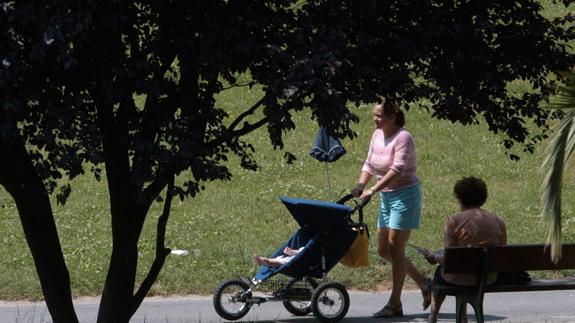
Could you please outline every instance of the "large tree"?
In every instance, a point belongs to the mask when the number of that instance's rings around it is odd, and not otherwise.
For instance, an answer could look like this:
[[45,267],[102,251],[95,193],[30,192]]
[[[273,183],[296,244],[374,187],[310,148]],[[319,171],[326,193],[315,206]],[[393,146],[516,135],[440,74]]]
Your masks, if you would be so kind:
[[[113,248],[99,312],[98,322],[128,322],[158,275],[169,251],[162,243],[172,195],[193,196],[200,192],[205,182],[232,176],[224,164],[229,154],[237,154],[245,168],[256,169],[250,144],[240,139],[249,132],[266,126],[273,146],[282,147],[282,134],[296,127],[291,118],[293,113],[308,107],[317,121],[338,136],[354,136],[348,124],[355,119],[349,103],[374,102],[382,95],[396,98],[404,104],[428,100],[434,116],[468,124],[484,118],[491,131],[506,133],[508,146],[517,141],[530,151],[542,132],[530,133],[525,124],[530,119],[545,130],[548,113],[537,106],[544,96],[550,73],[573,65],[573,56],[566,52],[564,41],[574,38],[569,32],[541,16],[539,3],[530,0],[481,3],[474,1],[311,1],[267,0],[139,1],[135,2],[54,0],[37,2],[21,1],[6,4],[0,9],[3,43],[11,44],[10,50],[1,53],[0,80],[1,110],[2,140],[18,145],[20,165],[32,165],[48,190],[28,191],[19,196],[25,201],[50,192],[59,176],[75,177],[89,167],[99,177],[99,166],[105,167],[110,198]],[[158,222],[157,256],[142,284],[136,282],[139,237],[151,204],[167,186],[164,213]],[[233,86],[260,86],[263,94],[259,101],[232,118],[216,104],[215,96]],[[508,91],[510,81],[523,80],[533,83],[534,93],[513,94]],[[57,238],[55,227],[48,237],[24,225],[25,234],[40,240]],[[0,177],[0,184],[6,187],[22,185],[23,177]],[[36,263],[40,278],[51,268],[65,269],[64,261],[46,269]],[[191,173],[181,185],[174,185],[174,178],[187,170]],[[0,145],[0,163],[6,162],[10,146]],[[40,216],[53,223],[48,203]],[[55,321],[70,321],[53,315],[60,310],[48,303]],[[31,242],[32,254],[48,252]],[[61,254],[59,245],[52,244],[48,250]],[[248,82],[238,82],[238,75],[248,76]],[[47,303],[48,293],[56,288],[44,287]],[[70,187],[63,186],[62,202]]]
[[[74,119],[83,115],[67,111],[73,104],[73,99],[61,95],[61,89],[66,85],[58,79],[69,62],[69,48],[66,43],[53,44],[53,34],[60,25],[65,33],[71,36],[75,33],[65,29],[75,21],[83,20],[74,15],[68,16],[65,8],[54,9],[44,4],[23,3],[20,7],[14,9],[14,3],[2,3],[0,9],[0,183],[13,198],[18,210],[24,233],[32,254],[47,306],[54,322],[78,322],[72,303],[69,274],[64,260],[48,194],[54,192],[58,181],[63,175],[72,178],[83,172],[77,147],[79,129]],[[61,201],[69,191],[64,188]],[[61,24],[63,19],[69,19],[69,23]]]

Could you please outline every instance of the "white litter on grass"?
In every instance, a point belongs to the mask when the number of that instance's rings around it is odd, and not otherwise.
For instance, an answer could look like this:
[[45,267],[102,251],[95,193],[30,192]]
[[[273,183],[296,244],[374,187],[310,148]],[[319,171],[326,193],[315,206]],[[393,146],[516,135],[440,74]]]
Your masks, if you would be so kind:
[[183,250],[173,249],[175,250],[171,250],[171,254],[173,254],[177,256],[185,256],[189,254],[188,250]]

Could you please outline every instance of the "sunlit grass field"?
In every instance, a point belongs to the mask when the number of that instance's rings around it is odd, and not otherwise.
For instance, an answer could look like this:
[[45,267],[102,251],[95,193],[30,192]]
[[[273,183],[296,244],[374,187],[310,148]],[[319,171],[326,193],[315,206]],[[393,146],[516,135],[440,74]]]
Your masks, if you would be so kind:
[[[325,164],[312,159],[309,154],[318,125],[305,112],[296,116],[297,130],[285,134],[285,149],[299,158],[289,166],[283,158],[284,151],[271,149],[265,128],[251,134],[245,139],[255,144],[255,156],[261,168],[259,172],[246,171],[232,158],[228,164],[234,176],[231,181],[206,183],[206,190],[195,198],[182,201],[175,198],[167,234],[167,245],[173,248],[189,250],[189,255],[181,257],[170,256],[157,282],[152,289],[152,294],[210,293],[221,280],[239,275],[252,276],[256,268],[249,259],[253,253],[268,254],[276,250],[298,226],[277,197],[281,195],[327,200],[329,196]],[[462,176],[479,176],[488,183],[489,198],[485,207],[500,215],[508,225],[509,243],[543,243],[546,230],[539,218],[539,189],[543,175],[539,169],[544,157],[545,144],[539,146],[535,154],[521,154],[521,161],[514,162],[508,158],[498,136],[488,132],[485,125],[462,126],[434,119],[421,107],[413,106],[407,114],[407,128],[415,138],[418,161],[418,174],[421,180],[424,200],[421,228],[413,232],[411,243],[433,249],[442,247],[442,228],[446,216],[458,211],[451,189],[454,182]],[[74,296],[100,294],[111,250],[111,236],[106,185],[88,175],[73,181],[73,193],[65,207],[53,205],[61,240],[71,277]],[[0,191],[0,299],[42,298],[30,253],[26,245],[15,206],[5,191]],[[373,130],[370,106],[366,105],[354,110],[361,119],[360,123],[353,126],[358,136],[355,140],[342,141],[348,153],[336,162],[328,165],[333,194],[337,198],[347,193],[354,185],[367,152],[370,136]],[[350,269],[339,265],[330,272],[330,277],[346,284],[350,289],[386,289],[390,280],[390,265],[383,266],[375,251],[375,238],[373,234],[370,255],[371,266],[361,269]],[[140,279],[144,276],[154,255],[155,223],[161,211],[161,203],[156,203],[150,213],[140,244]],[[220,105],[236,114],[260,96],[258,89],[239,88],[225,93],[217,99]],[[573,222],[575,188],[572,172],[568,172],[565,184],[564,233],[565,241],[573,241],[575,237]],[[434,269],[412,250],[408,250],[408,257],[428,276]],[[378,198],[366,207],[366,221],[374,234]]]

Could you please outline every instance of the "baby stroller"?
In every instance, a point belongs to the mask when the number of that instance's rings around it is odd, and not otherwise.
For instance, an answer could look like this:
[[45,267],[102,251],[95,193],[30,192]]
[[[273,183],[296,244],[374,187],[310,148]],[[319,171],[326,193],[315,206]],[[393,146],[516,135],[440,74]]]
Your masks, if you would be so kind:
[[[346,195],[335,203],[297,198],[279,197],[300,227],[271,257],[281,256],[285,247],[296,249],[305,247],[288,262],[278,267],[260,266],[254,279],[244,278],[230,279],[220,284],[214,292],[213,303],[216,312],[223,318],[229,320],[237,320],[245,316],[253,305],[273,301],[281,301],[289,312],[297,316],[303,316],[312,312],[317,319],[324,322],[335,322],[345,317],[350,305],[348,292],[342,284],[326,280],[326,275],[340,260],[355,240],[357,233],[353,227],[363,223],[363,207],[368,202],[356,202],[355,208],[344,204],[352,199],[352,195]],[[254,294],[262,284],[278,273],[288,276],[290,279],[278,286],[270,295],[258,296]],[[353,222],[351,216],[357,210],[359,214],[359,224]],[[315,280],[322,278],[321,284]]]

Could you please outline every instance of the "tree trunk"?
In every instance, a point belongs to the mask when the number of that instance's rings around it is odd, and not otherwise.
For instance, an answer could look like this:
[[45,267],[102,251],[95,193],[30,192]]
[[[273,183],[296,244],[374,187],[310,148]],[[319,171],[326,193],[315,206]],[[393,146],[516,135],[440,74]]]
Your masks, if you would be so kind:
[[107,276],[102,295],[97,322],[102,323],[128,323],[131,315],[138,259],[138,242],[145,216],[130,192],[129,177],[129,171],[122,159],[112,155],[106,161],[106,169],[108,176],[108,185],[110,196],[110,208],[112,224],[112,235],[113,247]]
[[69,275],[63,255],[52,211],[48,193],[42,181],[36,171],[25,148],[24,143],[16,139],[10,140],[0,138],[0,182],[14,199],[17,207],[27,242],[31,251],[48,309],[54,322],[78,322],[72,301]]
[[138,205],[139,191],[131,185],[131,172],[128,151],[128,129],[126,117],[126,104],[121,104],[118,113],[118,121],[114,118],[113,105],[104,99],[97,99],[98,125],[103,133],[102,141],[110,202],[113,247],[107,276],[103,291],[98,314],[97,323],[128,323],[132,314],[132,307],[138,259],[138,242],[145,217],[147,211]]
[[132,310],[132,306],[137,264],[137,242],[130,242],[126,240],[122,242],[115,241],[107,276],[100,304],[97,323],[107,323],[111,322],[118,323],[127,323],[133,314]]

